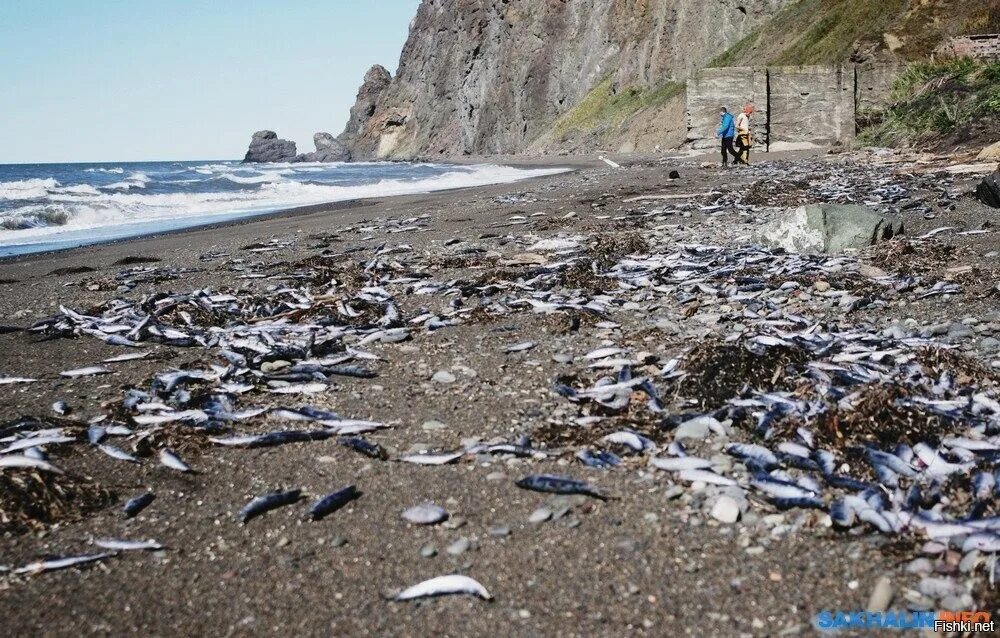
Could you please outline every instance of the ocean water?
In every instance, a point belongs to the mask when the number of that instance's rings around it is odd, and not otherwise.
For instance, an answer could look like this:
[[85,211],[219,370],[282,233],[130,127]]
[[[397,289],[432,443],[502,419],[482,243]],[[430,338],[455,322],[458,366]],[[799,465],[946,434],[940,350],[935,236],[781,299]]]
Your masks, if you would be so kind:
[[523,169],[494,165],[456,165],[421,163],[362,163],[245,165],[234,161],[196,161],[192,162],[128,162],[124,163],[0,165],[0,257],[45,251],[157,233],[253,216],[291,207],[348,200],[428,192],[465,187],[512,182],[534,176],[557,173],[562,169]]

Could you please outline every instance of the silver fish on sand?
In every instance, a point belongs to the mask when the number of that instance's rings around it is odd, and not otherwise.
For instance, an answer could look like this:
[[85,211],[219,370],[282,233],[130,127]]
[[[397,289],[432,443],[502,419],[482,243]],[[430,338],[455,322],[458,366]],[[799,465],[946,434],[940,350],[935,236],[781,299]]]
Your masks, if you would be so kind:
[[456,574],[436,577],[424,581],[403,590],[393,598],[397,601],[407,601],[430,597],[453,595],[466,595],[478,597],[485,600],[492,600],[492,596],[484,586],[470,577]]

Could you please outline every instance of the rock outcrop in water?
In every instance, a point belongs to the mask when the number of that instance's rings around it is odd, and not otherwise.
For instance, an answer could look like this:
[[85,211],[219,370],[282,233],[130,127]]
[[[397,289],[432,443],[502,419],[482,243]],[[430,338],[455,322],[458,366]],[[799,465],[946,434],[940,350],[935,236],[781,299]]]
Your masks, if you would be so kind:
[[[574,123],[591,116],[580,129],[602,133],[594,141],[621,149],[629,144],[629,134],[647,144],[667,143],[668,132],[682,127],[680,112],[665,108],[677,94],[671,82],[684,80],[689,72],[705,65],[783,7],[787,0],[718,0],[709,4],[698,0],[576,0],[569,2],[526,0],[423,0],[412,23],[395,78],[382,67],[373,67],[366,76],[341,140],[356,157],[404,158],[468,154],[495,154],[556,151],[571,143]],[[573,112],[585,99],[590,108]]]
[[351,160],[351,152],[329,132],[319,132],[314,135],[315,152],[296,154],[296,145],[294,141],[279,139],[274,131],[265,130],[254,133],[249,148],[243,161],[247,163],[292,162],[340,162]]
[[326,132],[319,132],[314,135],[314,143],[316,148],[315,152],[299,155],[294,159],[298,162],[342,162],[351,160],[351,152],[331,134]]
[[247,163],[282,162],[293,161],[296,157],[296,145],[294,141],[279,139],[275,131],[263,130],[254,133],[248,150],[243,161]]

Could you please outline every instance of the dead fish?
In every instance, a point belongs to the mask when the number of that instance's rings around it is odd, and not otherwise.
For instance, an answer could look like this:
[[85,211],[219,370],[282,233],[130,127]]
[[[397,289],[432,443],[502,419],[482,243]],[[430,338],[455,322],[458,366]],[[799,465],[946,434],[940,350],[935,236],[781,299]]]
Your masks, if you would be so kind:
[[296,503],[301,497],[301,489],[294,489],[286,491],[275,491],[253,499],[236,514],[241,523],[245,524],[252,519],[274,509]]
[[191,467],[178,457],[173,451],[168,448],[165,448],[160,451],[159,458],[161,464],[169,468],[185,473],[193,472],[192,471]]
[[68,378],[77,378],[107,374],[108,374],[112,371],[102,366],[93,366],[60,372],[60,376]]
[[457,452],[453,453],[424,453],[408,455],[400,457],[399,460],[405,462],[422,465],[442,465],[451,463],[461,458],[465,454],[462,452]]
[[397,601],[405,601],[429,597],[452,595],[466,595],[475,596],[487,600],[492,600],[492,596],[478,581],[463,575],[447,575],[429,579],[405,589],[393,598]]
[[349,485],[324,497],[318,501],[310,508],[309,513],[313,521],[317,521],[338,510],[350,502],[361,497],[361,492],[357,489],[355,485]]
[[0,470],[20,468],[40,470],[59,474],[63,474],[63,471],[46,461],[42,459],[33,458],[25,455],[4,455],[0,457]]
[[58,570],[101,560],[115,555],[113,553],[107,552],[103,553],[76,556],[53,559],[35,562],[13,570],[14,574],[35,574],[50,571]]
[[113,363],[130,361],[144,359],[148,357],[151,353],[148,351],[143,352],[128,353],[115,356],[102,360],[102,363]]
[[574,456],[586,466],[601,469],[606,469],[619,466],[622,460],[616,455],[607,451],[601,451],[595,452],[589,448],[580,450]]
[[432,503],[424,503],[406,509],[402,514],[403,519],[415,525],[433,525],[447,520],[449,516],[445,509]]
[[53,412],[61,416],[64,416],[70,413],[71,409],[68,403],[64,400],[60,400],[53,403],[51,407]]
[[51,434],[26,438],[15,441],[0,451],[0,455],[18,451],[33,447],[52,445],[75,442],[75,438],[58,434]]
[[676,472],[687,470],[706,470],[711,468],[712,464],[710,460],[689,456],[671,458],[661,457],[654,457],[649,459],[649,465],[660,470]]
[[623,430],[609,434],[602,438],[602,442],[623,445],[636,452],[640,452],[652,449],[656,447],[655,443],[650,439],[630,430]]
[[139,463],[139,459],[115,446],[107,444],[98,444],[97,448],[109,456],[116,459],[132,463]]
[[0,377],[0,385],[5,385],[20,384],[36,382],[38,379],[23,377]]
[[91,425],[88,427],[87,434],[88,442],[92,445],[97,445],[103,440],[107,433],[107,431],[105,427],[98,425]]
[[370,442],[363,438],[359,437],[340,437],[339,443],[364,455],[374,459],[384,460],[388,460],[388,454],[384,448],[378,444]]
[[515,485],[523,489],[545,493],[566,494],[579,494],[589,496],[606,501],[608,497],[600,493],[596,488],[585,482],[561,476],[541,474],[528,476],[516,481]]
[[314,394],[326,391],[328,386],[322,383],[302,383],[283,386],[269,389],[268,391],[275,394]]
[[535,348],[537,344],[535,342],[527,341],[525,342],[509,345],[504,348],[505,353],[509,354],[526,351]]
[[738,484],[735,480],[708,470],[702,469],[685,469],[677,472],[674,476],[679,480],[687,482],[698,482],[715,485],[724,486],[734,486]]
[[766,470],[772,469],[778,466],[779,462],[776,456],[768,449],[760,445],[752,444],[733,443],[725,446],[725,452],[747,463],[752,463]]
[[155,494],[151,492],[148,492],[128,500],[123,508],[126,518],[131,518],[137,515],[155,500]]
[[117,539],[94,539],[93,544],[104,549],[119,551],[155,551],[164,549],[163,545],[154,540],[138,541],[132,541]]

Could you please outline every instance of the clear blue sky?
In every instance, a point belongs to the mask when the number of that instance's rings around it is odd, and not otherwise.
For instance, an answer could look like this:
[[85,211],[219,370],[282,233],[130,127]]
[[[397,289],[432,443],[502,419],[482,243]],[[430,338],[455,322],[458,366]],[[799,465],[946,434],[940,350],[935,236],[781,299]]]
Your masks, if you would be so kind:
[[266,128],[298,143],[300,152],[313,151],[312,134],[319,130],[340,134],[366,69],[378,62],[394,73],[418,0],[0,0],[0,163],[205,159],[241,158],[253,131]]

